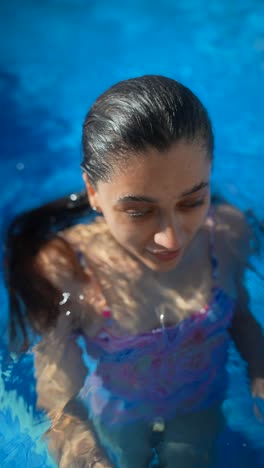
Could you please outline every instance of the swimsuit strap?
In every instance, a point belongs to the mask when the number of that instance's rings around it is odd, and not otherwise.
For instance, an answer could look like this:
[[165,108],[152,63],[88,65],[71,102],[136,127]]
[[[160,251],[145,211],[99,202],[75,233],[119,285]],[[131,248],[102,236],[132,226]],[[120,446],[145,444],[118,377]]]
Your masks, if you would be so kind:
[[212,270],[213,286],[214,287],[218,284],[219,280],[219,262],[217,257],[215,253],[215,228],[216,224],[215,217],[215,212],[213,207],[211,204],[209,211],[208,221],[209,227],[209,247]]

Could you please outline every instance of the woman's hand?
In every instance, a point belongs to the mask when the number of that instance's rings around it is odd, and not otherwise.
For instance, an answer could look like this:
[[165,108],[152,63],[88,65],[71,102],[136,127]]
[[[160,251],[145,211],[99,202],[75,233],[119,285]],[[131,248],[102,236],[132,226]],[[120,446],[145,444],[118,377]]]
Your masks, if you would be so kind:
[[254,405],[253,407],[254,413],[259,422],[264,423],[264,378],[262,377],[257,377],[252,381],[251,388],[252,396],[254,400]]
[[59,464],[59,468],[70,468],[68,467],[75,468],[112,468],[112,466],[108,460],[103,456],[101,455],[96,447],[95,447],[84,454],[79,454],[75,455],[74,453],[70,452],[69,453],[65,452]]
[[46,433],[49,443],[49,450],[54,457],[57,463],[60,468],[111,468],[113,467],[112,463],[108,460],[104,451],[99,444],[94,434],[85,421],[80,420],[76,417],[68,414],[62,414],[54,424],[53,422],[51,429]]

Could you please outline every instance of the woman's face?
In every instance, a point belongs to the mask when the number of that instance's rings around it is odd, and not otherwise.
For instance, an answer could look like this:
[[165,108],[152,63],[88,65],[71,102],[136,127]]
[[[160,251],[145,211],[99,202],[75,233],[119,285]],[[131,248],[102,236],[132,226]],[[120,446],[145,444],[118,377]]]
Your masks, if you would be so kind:
[[125,249],[150,268],[157,271],[168,271],[176,267],[179,263],[199,229],[203,224],[207,215],[210,202],[210,176],[211,166],[206,147],[198,139],[193,142],[180,141],[164,153],[151,149],[144,155],[132,156],[125,166],[112,177],[110,182],[99,182],[95,192],[87,185],[91,204],[101,211],[112,234],[118,243]]

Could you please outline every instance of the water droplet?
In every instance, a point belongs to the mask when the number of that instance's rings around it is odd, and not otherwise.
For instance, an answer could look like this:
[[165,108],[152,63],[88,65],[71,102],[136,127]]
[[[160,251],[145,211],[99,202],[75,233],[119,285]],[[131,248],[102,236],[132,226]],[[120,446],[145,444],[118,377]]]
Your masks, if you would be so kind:
[[165,316],[164,313],[161,313],[160,316],[160,322],[163,329],[164,327],[164,320]]
[[78,196],[74,193],[72,193],[69,197],[72,201],[76,201],[78,198]]
[[80,293],[79,298],[81,301],[84,300],[84,296],[85,295],[81,294]]
[[64,305],[68,300],[70,296],[70,293],[68,292],[63,292],[62,294],[63,298],[59,303],[59,305]]
[[68,316],[72,313],[69,311],[70,310],[66,311],[66,316]]

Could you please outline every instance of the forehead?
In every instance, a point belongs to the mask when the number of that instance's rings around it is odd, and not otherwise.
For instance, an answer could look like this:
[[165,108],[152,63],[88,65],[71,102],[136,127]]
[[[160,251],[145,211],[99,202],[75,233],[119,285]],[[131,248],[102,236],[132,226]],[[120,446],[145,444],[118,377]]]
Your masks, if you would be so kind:
[[160,198],[170,194],[174,197],[190,189],[195,185],[208,181],[210,176],[211,164],[206,147],[198,142],[186,142],[182,141],[172,146],[166,151],[162,152],[152,149],[143,154],[136,155],[132,154],[115,174],[111,178],[109,183],[101,182],[98,183],[98,191],[105,192],[117,198],[128,194],[145,195],[152,196],[156,198]]

